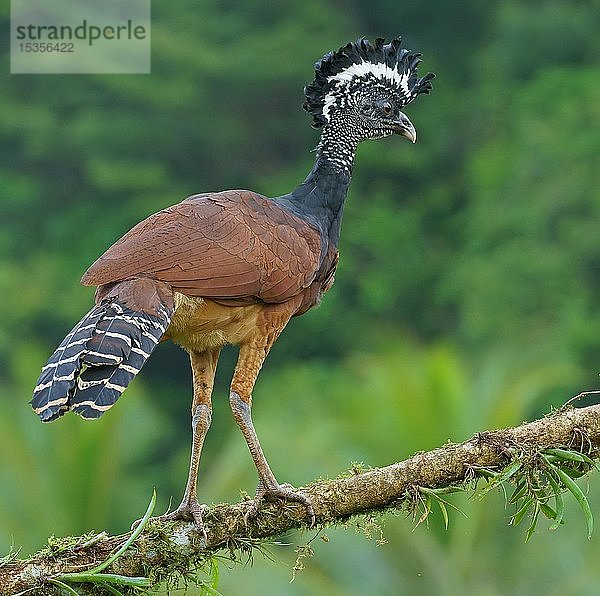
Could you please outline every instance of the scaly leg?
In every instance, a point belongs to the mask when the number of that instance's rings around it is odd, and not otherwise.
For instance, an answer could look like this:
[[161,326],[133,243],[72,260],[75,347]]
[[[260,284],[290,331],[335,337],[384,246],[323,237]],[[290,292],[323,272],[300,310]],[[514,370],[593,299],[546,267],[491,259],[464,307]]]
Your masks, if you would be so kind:
[[308,497],[296,491],[290,485],[278,483],[269,465],[262,449],[251,418],[251,394],[258,374],[271,346],[289,319],[288,317],[281,327],[263,337],[241,345],[237,364],[231,386],[230,403],[234,417],[245,438],[258,473],[259,483],[253,504],[246,515],[246,519],[253,517],[257,512],[263,500],[275,497],[295,501],[304,505],[311,520],[311,527],[315,522],[315,515],[313,507]]
[[190,358],[193,376],[192,431],[192,450],[186,487],[181,503],[173,512],[153,518],[163,520],[180,520],[194,521],[200,531],[206,536],[202,516],[206,506],[199,503],[196,496],[197,476],[201,452],[205,437],[210,426],[212,413],[211,398],[214,383],[214,379],[220,348],[203,352],[190,352]]

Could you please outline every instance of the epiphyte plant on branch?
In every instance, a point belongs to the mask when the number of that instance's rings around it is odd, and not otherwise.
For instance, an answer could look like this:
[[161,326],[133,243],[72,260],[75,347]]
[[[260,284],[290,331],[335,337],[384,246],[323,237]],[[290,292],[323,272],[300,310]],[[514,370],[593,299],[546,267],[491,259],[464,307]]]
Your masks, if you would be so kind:
[[143,220],[107,250],[83,275],[82,284],[96,286],[95,305],[70,332],[43,367],[31,404],[43,422],[51,422],[70,410],[87,419],[97,418],[112,407],[161,340],[173,340],[190,354],[193,381],[192,420],[192,451],[187,482],[181,505],[161,518],[193,520],[203,532],[203,509],[196,497],[197,472],[203,443],[211,422],[211,395],[220,349],[227,344],[239,344],[239,354],[230,389],[230,406],[248,446],[260,480],[248,517],[255,515],[264,499],[282,498],[303,504],[310,524],[315,523],[314,509],[308,496],[276,480],[263,452],[251,418],[252,390],[262,365],[274,342],[292,317],[300,315],[319,303],[323,294],[332,286],[338,261],[338,244],[343,208],[352,173],[355,151],[360,141],[398,134],[415,143],[417,130],[401,110],[421,93],[430,93],[433,72],[419,78],[417,71],[420,55],[402,48],[400,37],[388,43],[379,38],[373,44],[363,38],[327,54],[315,64],[315,80],[305,88],[305,110],[313,116],[313,126],[322,129],[315,164],[305,180],[289,193],[272,199],[250,191],[227,191],[194,195]]

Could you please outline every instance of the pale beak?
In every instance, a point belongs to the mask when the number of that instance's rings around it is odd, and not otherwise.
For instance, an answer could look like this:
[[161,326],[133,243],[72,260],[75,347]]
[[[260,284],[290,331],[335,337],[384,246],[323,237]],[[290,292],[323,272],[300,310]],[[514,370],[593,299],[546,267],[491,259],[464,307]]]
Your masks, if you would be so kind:
[[405,137],[413,143],[415,143],[417,138],[417,133],[415,128],[409,119],[404,113],[400,112],[398,119],[391,123],[395,134]]

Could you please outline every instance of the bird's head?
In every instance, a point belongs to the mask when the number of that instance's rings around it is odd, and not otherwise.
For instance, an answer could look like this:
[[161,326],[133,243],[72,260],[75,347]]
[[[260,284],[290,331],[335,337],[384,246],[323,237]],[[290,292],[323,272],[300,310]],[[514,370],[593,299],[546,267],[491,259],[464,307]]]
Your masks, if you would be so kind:
[[313,116],[313,126],[319,128],[324,126],[338,130],[340,135],[353,137],[357,141],[398,134],[412,141],[416,142],[416,129],[401,109],[422,93],[428,94],[431,89],[431,80],[435,75],[431,72],[420,78],[416,74],[421,55],[402,48],[400,37],[386,44],[384,39],[379,38],[372,44],[365,38],[354,41],[334,52],[330,52],[315,64],[315,80],[305,88],[305,98],[304,109]]

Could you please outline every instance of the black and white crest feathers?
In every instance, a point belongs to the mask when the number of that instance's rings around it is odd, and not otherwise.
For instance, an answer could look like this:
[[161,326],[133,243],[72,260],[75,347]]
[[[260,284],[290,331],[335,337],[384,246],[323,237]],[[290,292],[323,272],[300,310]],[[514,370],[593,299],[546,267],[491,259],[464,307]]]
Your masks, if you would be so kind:
[[432,88],[431,81],[435,76],[431,71],[419,79],[417,69],[422,54],[412,52],[401,47],[401,38],[399,37],[386,44],[384,38],[377,38],[373,44],[363,37],[355,42],[351,42],[337,51],[328,53],[320,60],[315,63],[315,80],[304,89],[306,99],[302,107],[313,116],[313,126],[317,128],[323,126],[328,120],[328,98],[335,89],[353,80],[361,79],[367,82],[368,78],[385,81],[402,99],[402,107],[412,101],[420,94],[428,94]]

